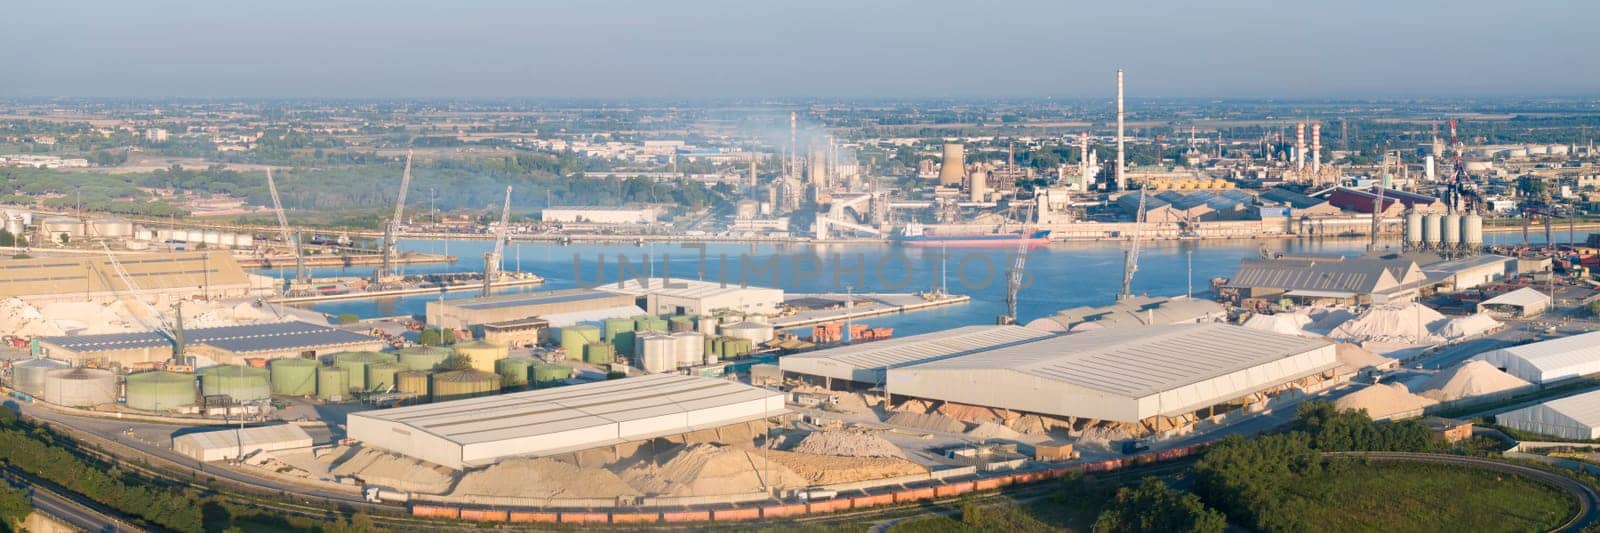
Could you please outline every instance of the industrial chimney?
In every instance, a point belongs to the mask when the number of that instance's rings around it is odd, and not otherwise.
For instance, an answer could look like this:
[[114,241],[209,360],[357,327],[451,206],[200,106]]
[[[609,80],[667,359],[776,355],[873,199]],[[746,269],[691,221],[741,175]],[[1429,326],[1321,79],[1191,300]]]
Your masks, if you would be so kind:
[[1320,122],[1312,123],[1312,148],[1311,150],[1313,174],[1320,175],[1320,153],[1321,149],[1320,138]]
[[1301,122],[1297,124],[1296,132],[1297,136],[1295,154],[1295,166],[1297,172],[1303,172],[1304,168],[1306,147],[1305,138],[1305,123]]
[[959,143],[945,143],[943,149],[943,158],[940,169],[939,178],[939,185],[944,186],[960,187],[965,173],[964,162],[964,146]]
[[1115,172],[1116,189],[1125,191],[1127,187],[1124,170],[1125,163],[1124,94],[1123,69],[1117,69],[1117,158]]

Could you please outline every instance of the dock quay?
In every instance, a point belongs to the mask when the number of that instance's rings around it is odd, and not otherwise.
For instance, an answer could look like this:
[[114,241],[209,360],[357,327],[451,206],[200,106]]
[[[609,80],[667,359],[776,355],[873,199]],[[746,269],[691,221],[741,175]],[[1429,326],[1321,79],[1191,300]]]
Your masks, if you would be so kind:
[[[421,287],[375,291],[356,291],[338,294],[283,297],[267,300],[272,303],[285,304],[299,304],[366,299],[375,299],[423,294],[433,294],[477,290],[482,288],[481,282],[464,282],[449,285]],[[527,274],[532,277],[497,282],[492,284],[492,289],[499,289],[544,284],[544,278],[535,275]]]
[[[820,302],[836,302],[838,307],[806,308],[792,315],[774,318],[770,321],[776,329],[784,329],[909,312],[967,303],[971,301],[971,296],[947,294],[934,296],[921,293],[860,293],[848,295],[844,293],[822,293],[800,294],[785,295],[785,302],[795,307],[804,307],[808,304]],[[842,303],[851,298],[856,302],[852,309],[846,310]]]

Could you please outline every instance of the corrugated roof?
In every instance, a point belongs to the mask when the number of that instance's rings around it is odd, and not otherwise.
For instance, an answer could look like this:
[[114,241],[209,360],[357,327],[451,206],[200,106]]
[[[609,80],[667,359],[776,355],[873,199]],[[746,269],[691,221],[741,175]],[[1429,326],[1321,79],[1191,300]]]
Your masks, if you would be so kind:
[[1491,254],[1481,255],[1431,263],[1420,267],[1427,272],[1437,272],[1454,273],[1498,264],[1503,265],[1514,260],[1509,257]]
[[1340,291],[1362,294],[1376,293],[1395,288],[1403,284],[1423,281],[1425,277],[1413,262],[1364,259],[1322,258],[1280,258],[1276,259],[1244,259],[1228,282],[1228,286],[1296,290]]
[[612,293],[583,290],[570,291],[550,292],[487,298],[456,304],[457,308],[472,310],[479,310],[564,303],[609,298],[616,296]]
[[1259,366],[1330,345],[1329,341],[1273,333],[1224,324],[1182,324],[1136,328],[1110,329],[1053,337],[1032,342],[913,366],[914,370],[1004,369],[1085,388],[1131,397],[1141,397]]
[[189,444],[188,449],[199,450],[222,449],[227,450],[236,449],[242,445],[246,448],[262,447],[271,448],[282,448],[288,446],[311,446],[313,439],[304,429],[292,424],[278,424],[240,429],[225,429],[184,434],[174,438],[175,448],[182,447],[181,443]]
[[1066,330],[1087,322],[1095,322],[1105,327],[1112,327],[1190,322],[1224,312],[1222,304],[1209,300],[1184,298],[1140,297],[1136,296],[1107,306],[1097,307],[1081,307],[1064,310],[1045,318],[1057,322]]
[[1537,417],[1537,411],[1543,408],[1567,418],[1588,428],[1600,427],[1600,391],[1592,391],[1584,393],[1548,401],[1543,403],[1511,411],[1497,416],[1497,418],[1511,419],[1521,417]]
[[668,280],[661,278],[647,278],[643,285],[637,278],[629,278],[619,283],[604,283],[595,288],[606,292],[639,296],[650,294],[655,294],[686,298],[699,298],[743,292],[777,292],[781,294],[781,289],[751,286],[742,286],[731,282],[724,286],[721,282],[715,282],[674,278]]
[[[331,346],[373,342],[374,338],[363,334],[300,321],[289,321],[273,323],[187,329],[183,332],[187,344],[204,344],[235,352],[268,351],[302,347]],[[171,342],[165,334],[157,331],[51,337],[40,340],[74,352],[91,352],[169,346]]]
[[[1539,381],[1548,381],[1553,378],[1564,377],[1566,369],[1578,368],[1580,374],[1600,360],[1600,332],[1588,333],[1494,350],[1477,355],[1474,359],[1487,360],[1501,367],[1509,368],[1508,360],[1516,360],[1523,364],[1517,366],[1530,366],[1548,377]],[[1512,372],[1514,376],[1522,372]]]
[[1550,297],[1539,291],[1530,287],[1525,287],[1517,290],[1502,294],[1484,301],[1479,305],[1509,305],[1523,307],[1544,304],[1550,302]]
[[1002,347],[1047,337],[1052,334],[1017,326],[975,325],[936,332],[826,349],[787,356],[779,359],[779,364],[789,371],[810,361],[827,360],[856,370],[878,370],[932,361],[971,353],[975,351]]

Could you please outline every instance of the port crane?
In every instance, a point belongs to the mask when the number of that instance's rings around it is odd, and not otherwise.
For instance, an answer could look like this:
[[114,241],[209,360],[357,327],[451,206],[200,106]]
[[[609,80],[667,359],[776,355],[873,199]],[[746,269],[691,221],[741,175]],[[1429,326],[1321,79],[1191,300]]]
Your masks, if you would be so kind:
[[1131,284],[1138,267],[1139,248],[1142,235],[1142,226],[1145,218],[1146,198],[1145,188],[1141,186],[1139,193],[1139,200],[1136,215],[1134,234],[1129,248],[1125,253],[1125,262],[1121,289],[1116,298],[1119,302],[1131,298]]
[[484,265],[482,291],[482,296],[491,296],[493,283],[498,278],[502,260],[509,222],[509,211],[511,199],[512,186],[507,185],[504,202],[499,223],[495,233],[495,244],[493,250],[484,255]]
[[384,229],[381,266],[374,274],[373,285],[380,285],[385,279],[394,275],[395,269],[397,244],[396,242],[403,216],[407,193],[411,180],[413,150],[408,150],[397,200],[392,218]]
[[1008,325],[1015,324],[1018,318],[1018,299],[1022,284],[1027,255],[1031,245],[1026,225],[1032,218],[1033,203],[1024,208],[1022,219],[1024,225],[1023,234],[1014,257],[1012,266],[1007,274],[1007,291],[1006,296],[1007,314],[1000,317],[996,322],[1000,325]]
[[309,276],[305,268],[304,257],[301,240],[299,233],[291,230],[287,220],[273,176],[271,167],[266,170],[269,192],[279,226],[281,237],[287,246],[290,246],[295,259],[295,272],[294,283],[302,286],[309,283]]
[[115,254],[103,241],[101,245],[114,272],[138,304],[143,306],[150,315],[155,317],[157,323],[154,329],[168,337],[173,344],[172,363],[178,365],[186,365],[183,356],[185,349],[182,320],[182,299],[178,300],[174,305],[175,322],[169,322],[164,315],[147,301],[143,292],[117,259]]

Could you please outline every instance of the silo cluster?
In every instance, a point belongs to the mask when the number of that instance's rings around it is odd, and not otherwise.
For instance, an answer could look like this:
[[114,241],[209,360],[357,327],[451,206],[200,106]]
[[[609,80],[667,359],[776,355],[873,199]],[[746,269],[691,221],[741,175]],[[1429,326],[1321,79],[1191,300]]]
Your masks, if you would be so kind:
[[1483,245],[1483,216],[1477,213],[1461,214],[1423,214],[1413,211],[1406,214],[1405,245],[1410,249],[1457,250],[1468,251],[1475,250]]

